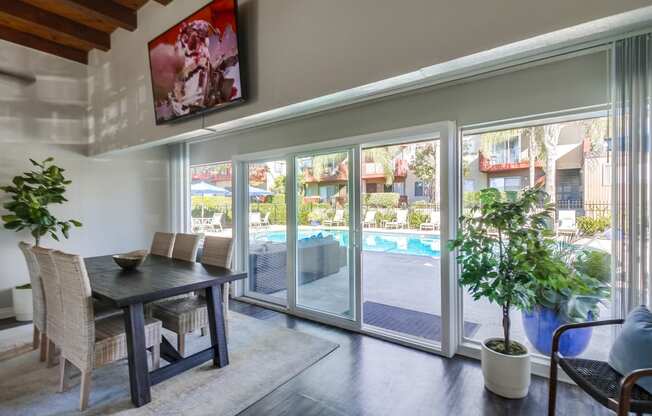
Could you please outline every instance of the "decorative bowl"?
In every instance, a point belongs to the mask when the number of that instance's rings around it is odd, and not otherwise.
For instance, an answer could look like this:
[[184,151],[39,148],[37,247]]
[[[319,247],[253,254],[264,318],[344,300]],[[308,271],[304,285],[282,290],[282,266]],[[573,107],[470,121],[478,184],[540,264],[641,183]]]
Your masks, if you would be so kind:
[[147,256],[147,251],[136,251],[127,253],[115,255],[112,257],[116,264],[118,264],[122,269],[127,270],[133,270],[137,268],[142,265]]

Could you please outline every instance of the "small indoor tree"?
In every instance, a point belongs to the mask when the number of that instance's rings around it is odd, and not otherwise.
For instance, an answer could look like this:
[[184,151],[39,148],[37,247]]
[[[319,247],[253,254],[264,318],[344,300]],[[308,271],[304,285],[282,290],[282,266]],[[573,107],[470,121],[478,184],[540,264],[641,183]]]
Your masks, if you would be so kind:
[[0,187],[1,190],[10,195],[10,201],[5,203],[3,207],[12,214],[1,216],[5,229],[16,231],[29,230],[38,247],[42,237],[48,235],[59,242],[59,232],[68,239],[71,226],[78,227],[82,225],[79,221],[71,219],[66,221],[58,220],[47,207],[52,204],[61,204],[67,201],[64,195],[66,188],[71,182],[63,176],[64,169],[53,164],[53,158],[50,157],[40,163],[30,159],[34,169],[19,176],[14,177],[11,185]]
[[496,351],[511,355],[518,355],[526,352],[520,344],[512,342],[510,335],[510,310],[513,308],[522,310],[531,308],[536,298],[534,289],[538,278],[547,273],[559,273],[563,265],[552,256],[548,242],[551,233],[549,229],[554,208],[550,203],[545,203],[541,209],[537,207],[547,199],[547,195],[539,186],[525,190],[512,201],[508,201],[504,195],[495,188],[484,189],[480,193],[480,203],[470,209],[468,214],[460,217],[460,226],[457,237],[449,243],[450,249],[457,249],[457,261],[462,268],[459,280],[460,285],[468,289],[474,300],[485,299],[501,307],[502,315],[503,339],[487,346]]
[[499,395],[509,398],[521,398],[527,395],[530,382],[530,356],[525,346],[512,340],[510,333],[511,324],[510,313],[511,309],[530,310],[537,301],[536,291],[540,285],[562,281],[568,270],[562,261],[553,255],[550,225],[554,208],[541,186],[524,190],[517,195],[509,197],[493,188],[485,189],[480,192],[478,204],[472,207],[468,213],[460,218],[459,230],[456,239],[449,242],[450,250],[457,250],[457,261],[461,266],[459,284],[467,288],[474,300],[484,299],[501,307],[503,337],[484,339],[481,350],[483,374],[486,388]]

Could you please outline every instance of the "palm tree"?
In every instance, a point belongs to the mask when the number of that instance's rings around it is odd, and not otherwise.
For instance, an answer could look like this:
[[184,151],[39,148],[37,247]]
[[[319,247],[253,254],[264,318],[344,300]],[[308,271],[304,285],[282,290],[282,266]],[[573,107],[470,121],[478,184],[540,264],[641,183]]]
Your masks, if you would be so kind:
[[382,165],[385,182],[385,185],[393,185],[395,178],[394,160],[400,151],[399,146],[384,146],[382,147],[377,147],[366,149],[363,152],[364,160],[368,160]]

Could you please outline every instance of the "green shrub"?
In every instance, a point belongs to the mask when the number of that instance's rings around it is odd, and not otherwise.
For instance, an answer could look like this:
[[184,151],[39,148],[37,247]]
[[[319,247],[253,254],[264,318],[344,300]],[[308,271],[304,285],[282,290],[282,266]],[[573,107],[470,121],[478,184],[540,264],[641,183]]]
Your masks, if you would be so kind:
[[383,208],[395,208],[398,206],[400,195],[397,193],[373,193],[368,195],[367,204],[369,206]]
[[298,221],[299,225],[308,225],[310,224],[309,215],[312,210],[310,204],[300,204],[298,210]]
[[273,196],[269,198],[271,198],[272,203],[280,205],[285,205],[285,194],[278,194]]
[[395,221],[397,218],[396,214],[394,210],[386,210],[385,212],[381,212],[381,211],[377,212],[376,217],[376,223],[381,225],[383,221]]
[[580,273],[597,280],[602,283],[609,283],[611,279],[611,254],[597,250],[590,250],[583,250],[578,254],[574,263],[575,269]]
[[577,218],[577,226],[580,233],[586,236],[591,236],[605,231],[611,226],[611,222],[610,217],[606,216],[599,217],[595,218],[584,216]]
[[472,208],[470,207],[475,206],[479,205],[480,201],[480,191],[471,191],[469,192],[464,192],[463,195],[463,206],[466,208]]
[[[220,212],[225,214],[225,218],[223,218],[223,224],[226,225],[231,224],[233,216],[231,201],[231,197],[217,196],[204,196],[203,200],[204,210],[204,218],[212,218],[214,214]],[[202,218],[202,196],[191,196],[191,214],[192,218]]]
[[408,215],[408,220],[409,228],[418,229],[420,229],[420,225],[423,223],[427,222],[429,218],[428,214],[414,210],[415,211],[410,211]]

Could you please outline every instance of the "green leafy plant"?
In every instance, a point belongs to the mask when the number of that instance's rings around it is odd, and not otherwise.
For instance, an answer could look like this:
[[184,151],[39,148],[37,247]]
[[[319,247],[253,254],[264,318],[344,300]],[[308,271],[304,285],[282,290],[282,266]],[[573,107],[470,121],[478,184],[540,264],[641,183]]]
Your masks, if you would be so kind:
[[607,216],[603,216],[594,218],[585,216],[577,217],[577,225],[578,229],[582,235],[588,236],[592,236],[598,233],[606,231],[611,225],[611,219]]
[[415,229],[419,229],[422,223],[426,223],[429,218],[429,214],[415,210],[410,210],[408,216],[408,220],[409,228]]
[[555,311],[564,322],[573,323],[585,322],[589,318],[598,319],[600,314],[599,305],[604,303],[610,296],[611,260],[609,254],[596,250],[585,249],[579,251],[574,247],[568,244],[558,243],[552,253],[565,264],[569,265],[566,273],[552,276],[540,277],[535,281],[533,286],[536,296],[536,304]]
[[382,208],[396,208],[399,202],[400,196],[398,193],[373,193],[369,194],[366,202],[368,206]]
[[546,193],[539,187],[525,189],[513,202],[508,200],[495,188],[484,189],[479,193],[480,204],[472,207],[467,215],[460,216],[457,238],[449,242],[449,248],[457,251],[457,261],[462,267],[458,283],[467,289],[475,300],[483,298],[501,307],[502,311],[503,340],[486,345],[490,348],[509,355],[520,355],[526,352],[525,348],[518,343],[512,342],[510,335],[510,310],[514,308],[522,310],[529,310],[537,300],[533,284],[539,278],[547,279],[551,276],[561,276],[568,272],[566,266],[560,259],[554,257],[550,247],[551,234],[547,226],[552,216],[554,208],[549,202],[545,203],[543,209],[538,209],[539,202],[548,200]]
[[48,235],[59,242],[59,232],[68,239],[71,227],[81,227],[82,225],[79,221],[70,219],[66,221],[59,220],[49,211],[48,206],[52,204],[61,204],[67,201],[64,195],[67,186],[72,182],[66,179],[63,174],[64,170],[52,163],[54,158],[48,158],[39,163],[31,159],[30,160],[35,169],[13,178],[11,185],[0,187],[4,192],[10,195],[11,200],[2,206],[11,213],[0,217],[4,223],[4,228],[18,232],[25,229],[29,230],[38,246],[42,237]]

